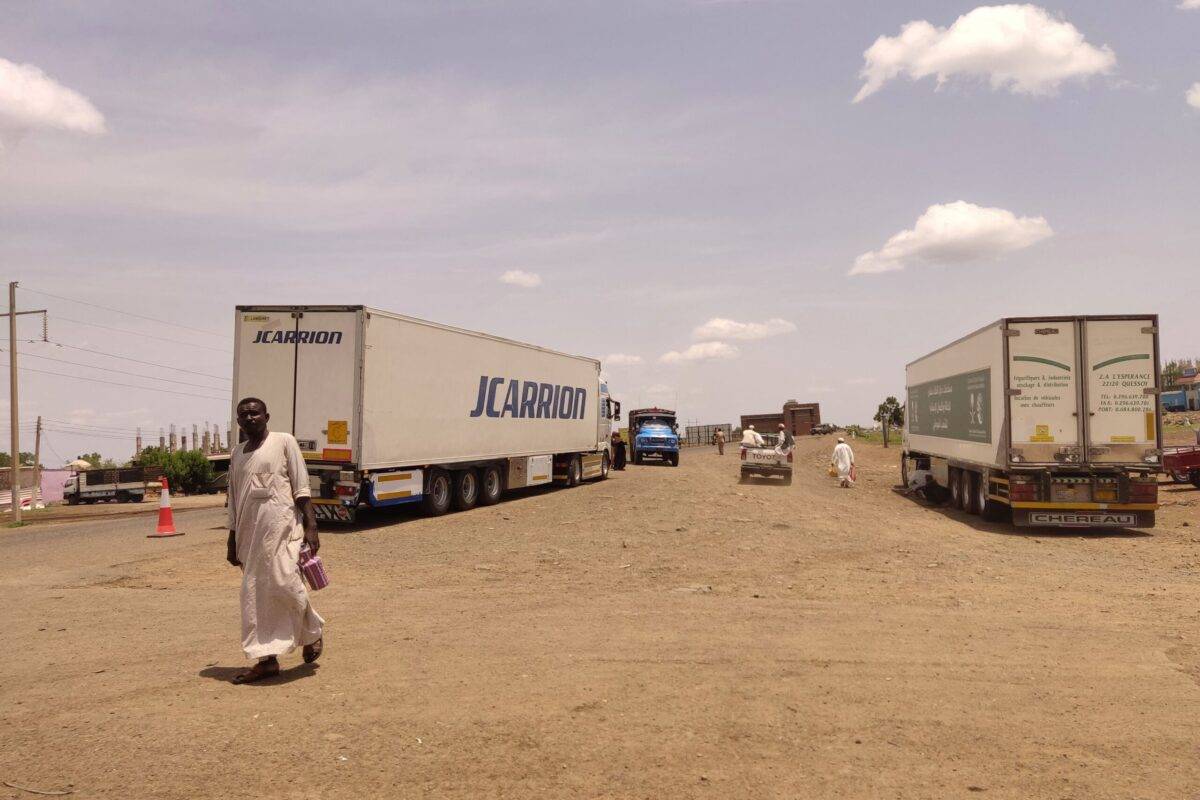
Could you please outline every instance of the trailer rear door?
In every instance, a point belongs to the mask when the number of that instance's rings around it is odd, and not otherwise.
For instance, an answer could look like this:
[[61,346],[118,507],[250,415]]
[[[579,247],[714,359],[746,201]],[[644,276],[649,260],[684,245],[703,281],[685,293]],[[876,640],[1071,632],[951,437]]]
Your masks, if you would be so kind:
[[1010,437],[1012,453],[1023,463],[1068,463],[1082,461],[1079,395],[1077,326],[1074,320],[1011,321],[1007,323]]
[[1086,319],[1082,321],[1085,362],[1087,369],[1086,393],[1088,414],[1086,422],[1088,460],[1094,463],[1116,463],[1147,464],[1147,457],[1157,462],[1155,450],[1159,447],[1158,417],[1156,413],[1158,380],[1155,320],[1149,317],[1118,319]]
[[[233,398],[234,405],[244,397],[257,397],[266,403],[270,417],[269,428],[278,431],[293,432],[293,404],[295,380],[295,352],[294,339],[296,319],[290,311],[275,309],[240,309],[236,327],[237,335],[235,358],[235,386],[238,396]],[[234,407],[231,429],[237,437],[236,409]]]
[[350,463],[357,459],[353,442],[357,435],[355,415],[359,370],[358,354],[359,312],[351,310],[303,310],[297,322],[296,384],[294,433],[309,460]]

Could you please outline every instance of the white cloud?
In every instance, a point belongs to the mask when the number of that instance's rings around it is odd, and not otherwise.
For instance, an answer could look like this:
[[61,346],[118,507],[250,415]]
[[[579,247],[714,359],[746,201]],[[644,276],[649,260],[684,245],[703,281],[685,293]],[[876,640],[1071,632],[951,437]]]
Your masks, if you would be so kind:
[[518,286],[525,288],[534,288],[541,285],[542,281],[540,275],[522,270],[510,270],[503,273],[499,279],[502,283]]
[[717,341],[711,341],[694,344],[682,352],[676,351],[671,351],[664,354],[659,358],[660,363],[671,364],[710,360],[728,360],[736,358],[741,354],[738,348],[728,343]]
[[[1190,88],[1186,94],[1187,103],[1194,108],[1200,109],[1200,82],[1195,82]],[[1200,0],[1196,1],[1200,4]]]
[[1026,248],[1054,234],[1044,217],[1018,217],[1006,209],[982,207],[958,200],[948,204],[930,206],[919,218],[912,229],[901,231],[890,238],[881,249],[859,255],[848,275],[872,274],[901,270],[911,263],[955,264],[983,259]]
[[879,90],[887,82],[905,74],[913,81],[935,75],[939,86],[954,76],[986,78],[994,89],[1008,88],[1011,92],[1041,95],[1053,93],[1064,80],[1108,73],[1116,65],[1115,55],[1107,45],[1098,48],[1086,42],[1082,33],[1064,19],[1058,19],[1036,5],[981,6],[958,18],[949,28],[939,28],[924,19],[906,23],[896,37],[881,36],[864,52],[865,63],[860,75],[866,82],[853,100],[857,103]]
[[796,325],[783,319],[775,318],[769,319],[764,322],[740,322],[723,318],[713,318],[694,329],[692,336],[698,341],[728,339],[747,341],[758,340],[793,332],[797,330]]
[[36,66],[29,64],[18,64],[0,58],[0,126],[17,135],[29,129],[50,128],[92,134],[104,133],[106,129],[104,118],[91,102],[81,94],[58,83]]
[[602,364],[606,366],[631,366],[643,364],[643,360],[642,356],[621,353],[615,353],[607,356],[602,360]]
[[1200,9],[1200,0],[1181,0],[1178,8],[1182,10],[1193,10]]

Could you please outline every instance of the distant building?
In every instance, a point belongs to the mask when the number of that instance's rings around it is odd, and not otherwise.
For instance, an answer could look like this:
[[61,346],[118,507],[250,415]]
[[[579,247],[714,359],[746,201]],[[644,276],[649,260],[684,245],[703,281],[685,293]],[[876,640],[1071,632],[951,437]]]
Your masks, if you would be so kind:
[[740,419],[743,431],[748,425],[754,425],[756,430],[762,433],[775,432],[781,423],[795,436],[810,435],[813,427],[821,423],[819,403],[800,403],[795,400],[788,400],[780,412],[772,413],[742,415]]
[[1195,368],[1185,368],[1180,376],[1174,381],[1174,385],[1165,387],[1162,396],[1162,403],[1165,410],[1172,411],[1187,411],[1200,410],[1200,375]]

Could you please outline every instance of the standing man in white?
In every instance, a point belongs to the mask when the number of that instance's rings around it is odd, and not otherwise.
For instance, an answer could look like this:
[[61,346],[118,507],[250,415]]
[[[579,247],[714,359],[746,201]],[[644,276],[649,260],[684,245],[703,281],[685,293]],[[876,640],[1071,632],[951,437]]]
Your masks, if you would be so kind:
[[241,593],[241,624],[243,649],[247,656],[258,660],[255,665],[234,677],[233,683],[248,683],[279,675],[278,657],[302,645],[304,662],[315,662],[323,650],[323,620],[312,607],[298,567],[302,542],[316,555],[320,545],[314,511],[311,504],[307,470],[297,441],[291,434],[267,431],[269,416],[265,403],[257,398],[245,398],[237,405],[237,421],[248,440],[233,448],[229,476],[229,535],[227,549],[227,561],[243,570]]

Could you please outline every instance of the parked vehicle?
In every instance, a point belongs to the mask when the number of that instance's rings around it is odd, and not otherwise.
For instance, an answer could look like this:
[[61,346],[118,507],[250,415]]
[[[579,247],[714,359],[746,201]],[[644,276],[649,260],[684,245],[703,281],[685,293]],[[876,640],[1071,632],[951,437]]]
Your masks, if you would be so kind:
[[1191,482],[1196,488],[1200,488],[1200,446],[1181,446],[1165,448],[1163,458],[1163,468],[1171,477],[1174,482],[1179,483]]
[[306,459],[317,518],[328,521],[352,521],[360,509],[419,503],[432,516],[498,502],[505,490],[558,482],[572,487],[589,478],[607,478],[611,456],[609,444],[613,420],[619,419],[619,404],[612,402],[597,360],[359,306],[238,306],[235,326],[234,399],[258,396],[268,404],[271,430],[295,434]]
[[993,520],[1010,516],[1016,525],[1153,527],[1157,505],[1157,474],[1162,468],[1158,325],[1155,315],[1003,318],[907,365],[907,406],[901,467],[906,486],[910,469],[931,471],[933,495],[943,494],[954,506]]
[[826,423],[822,423],[814,425],[810,433],[812,435],[824,435],[834,433],[839,429],[837,425]]
[[675,411],[658,408],[632,410],[628,413],[630,444],[630,459],[636,464],[641,464],[648,458],[654,458],[675,466],[679,464],[679,438]]
[[158,481],[162,475],[161,467],[127,467],[117,468],[82,470],[74,474],[63,483],[63,500],[69,505],[86,504],[111,501],[122,503],[130,502],[139,503],[144,500],[147,481]]
[[781,477],[784,485],[790,485],[792,481],[793,461],[793,450],[791,449],[784,453],[777,449],[778,436],[773,435],[764,435],[764,446],[740,445],[740,479],[743,483],[752,477]]

